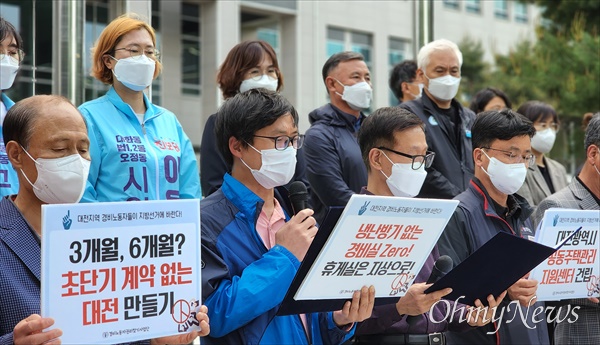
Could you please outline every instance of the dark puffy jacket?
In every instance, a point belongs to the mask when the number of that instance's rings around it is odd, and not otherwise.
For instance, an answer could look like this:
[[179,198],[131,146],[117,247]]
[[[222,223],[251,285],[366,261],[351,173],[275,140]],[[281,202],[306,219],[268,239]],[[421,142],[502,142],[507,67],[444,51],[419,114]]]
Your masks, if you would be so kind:
[[[215,134],[215,122],[216,114],[212,114],[208,119],[204,128],[200,151],[200,178],[202,193],[203,196],[208,196],[214,192],[222,185],[224,173],[231,173],[231,165],[227,164],[220,152],[217,145]],[[305,172],[305,166],[304,149],[302,148],[297,151],[297,160],[295,173],[293,178],[287,185],[276,188],[283,194],[287,194],[287,189],[290,184],[295,181],[301,181],[305,184],[310,196],[310,187]],[[288,202],[287,197],[284,202]]]
[[471,128],[476,116],[470,109],[464,107],[453,98],[451,106],[458,108],[460,121],[460,138],[458,151],[454,146],[450,136],[456,136],[446,124],[448,120],[440,118],[445,115],[436,113],[435,106],[432,100],[424,93],[421,98],[400,104],[399,106],[410,111],[418,116],[425,124],[425,130],[427,143],[430,150],[436,153],[434,161],[428,172],[426,179],[417,197],[451,199],[466,189],[474,171],[474,164],[472,156]]
[[[534,234],[533,226],[529,216],[534,212],[525,199],[515,194],[509,196],[517,206],[513,207],[514,212],[507,222],[495,212],[493,201],[479,181],[473,177],[467,190],[456,197],[460,202],[454,214],[447,225],[438,242],[440,255],[447,255],[451,257],[455,266],[460,263],[499,232],[504,232],[525,238],[533,238]],[[496,334],[486,334],[486,332],[493,332],[495,328],[495,322],[463,333],[451,332],[446,333],[448,344],[549,344],[545,312],[536,316],[536,320],[544,319],[544,322],[534,323],[532,319],[532,312],[544,304],[538,301],[529,308],[520,306],[516,309],[514,301],[508,308],[510,301],[507,295],[499,307],[496,317],[500,314],[500,309],[504,308],[501,326]],[[522,321],[521,313],[526,318],[528,327],[535,327],[530,330]],[[473,277],[473,284],[478,284],[477,277]],[[506,248],[507,252],[512,249]]]
[[[312,111],[309,115],[311,126],[307,132],[304,147],[306,159],[306,174],[312,189],[312,200],[317,221],[322,222],[329,206],[345,206],[352,194],[360,192],[361,188],[367,184],[367,172],[357,140],[357,132],[354,125],[345,119],[340,110],[328,104]],[[365,116],[361,114],[361,121]]]

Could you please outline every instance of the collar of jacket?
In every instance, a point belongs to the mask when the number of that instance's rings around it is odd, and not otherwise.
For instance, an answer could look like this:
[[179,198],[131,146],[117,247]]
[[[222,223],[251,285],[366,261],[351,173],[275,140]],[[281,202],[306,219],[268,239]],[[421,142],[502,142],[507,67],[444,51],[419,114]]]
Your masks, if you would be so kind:
[[309,114],[309,120],[311,125],[319,122],[323,122],[328,125],[333,126],[342,127],[346,127],[354,132],[354,125],[358,119],[365,120],[363,119],[367,117],[361,112],[359,118],[357,118],[353,115],[344,112],[330,103],[329,103],[317,109],[316,109]]
[[[112,85],[106,94],[109,100],[116,108],[127,116],[131,117],[136,118],[136,115],[131,106],[123,101]],[[146,111],[144,115],[144,122],[148,121],[162,114],[165,111],[151,103],[150,103],[145,93],[142,92],[144,102],[146,106]]]
[[[1,100],[4,104],[7,110],[11,108],[15,103],[15,102],[10,99],[6,94],[4,90],[1,95]],[[0,122],[0,126],[2,125]]]
[[[437,114],[436,110],[436,106],[434,102],[428,96],[424,91],[420,100],[423,100],[422,101],[424,109],[428,111],[428,113],[433,114]],[[455,107],[458,111],[459,116],[461,120],[461,123],[465,124],[466,117],[465,113],[463,110],[463,108],[459,102],[454,98],[451,101],[451,107]]]
[[[508,195],[507,205],[513,205],[509,209],[509,213],[513,216],[517,217],[520,221],[525,222],[530,217],[533,212],[533,210],[526,200],[526,199],[517,194]],[[483,199],[484,211],[487,216],[500,217],[494,208],[492,199],[485,188],[477,178],[473,177],[470,182],[469,188],[477,195],[478,195]]]

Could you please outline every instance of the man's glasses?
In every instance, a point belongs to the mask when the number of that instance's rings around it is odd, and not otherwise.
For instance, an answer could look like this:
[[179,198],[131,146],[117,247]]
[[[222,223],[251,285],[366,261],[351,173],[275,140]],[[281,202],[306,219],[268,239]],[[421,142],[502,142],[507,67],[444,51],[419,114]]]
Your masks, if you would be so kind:
[[114,51],[124,50],[128,52],[132,58],[137,59],[141,58],[142,55],[146,55],[148,58],[158,60],[160,56],[160,52],[155,48],[148,48],[142,49],[136,46],[130,46],[132,47],[127,47],[115,49]]
[[482,149],[498,151],[498,152],[502,152],[505,156],[509,158],[510,163],[514,164],[517,163],[524,163],[528,165],[529,166],[531,166],[535,164],[535,159],[536,159],[535,155],[531,154],[522,155],[516,152],[497,149],[492,148],[488,147],[482,147]]
[[431,165],[435,157],[435,153],[431,151],[427,151],[425,155],[410,155],[381,146],[377,148],[381,150],[386,150],[394,153],[401,156],[412,159],[412,170],[416,170],[420,169],[425,164],[425,168],[429,168]]
[[304,135],[297,135],[292,137],[283,135],[275,137],[269,136],[254,135],[254,137],[264,138],[273,140],[275,145],[276,150],[282,151],[286,149],[291,145],[294,149],[298,149],[302,147],[304,140]]

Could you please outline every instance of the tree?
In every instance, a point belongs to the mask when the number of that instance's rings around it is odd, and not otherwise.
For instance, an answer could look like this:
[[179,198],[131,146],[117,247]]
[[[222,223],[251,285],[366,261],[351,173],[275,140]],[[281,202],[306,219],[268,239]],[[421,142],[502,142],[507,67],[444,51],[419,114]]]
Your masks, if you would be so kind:
[[538,6],[543,9],[542,16],[548,20],[549,27],[554,31],[566,31],[573,27],[574,22],[579,21],[583,25],[582,29],[592,34],[597,33],[598,25],[600,22],[600,1],[596,0],[519,0],[523,3],[530,3]]
[[463,57],[463,64],[461,68],[461,82],[459,98],[463,100],[469,99],[478,91],[488,86],[490,65],[483,60],[484,50],[481,41],[477,41],[469,36],[466,36],[458,45]]

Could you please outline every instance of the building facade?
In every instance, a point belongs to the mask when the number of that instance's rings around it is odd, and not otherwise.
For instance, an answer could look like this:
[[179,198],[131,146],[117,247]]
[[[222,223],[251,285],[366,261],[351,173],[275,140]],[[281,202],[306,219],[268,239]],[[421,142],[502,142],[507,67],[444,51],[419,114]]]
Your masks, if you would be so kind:
[[493,54],[506,54],[520,39],[534,39],[539,10],[532,6],[506,0],[464,0],[422,1],[350,0],[340,1],[262,0],[0,0],[0,15],[15,25],[24,38],[26,57],[15,85],[7,92],[15,101],[34,94],[63,94],[77,105],[104,94],[108,87],[90,77],[90,49],[106,24],[121,13],[134,12],[144,16],[156,30],[164,68],[162,74],[148,91],[154,102],[169,109],[177,115],[193,143],[199,147],[205,120],[221,105],[222,99],[215,80],[218,67],[233,46],[243,40],[260,39],[267,41],[275,48],[285,80],[284,95],[295,105],[301,116],[300,127],[301,133],[309,127],[308,112],[328,101],[321,75],[322,65],[331,54],[345,50],[355,50],[363,54],[371,71],[374,90],[373,108],[395,104],[388,87],[388,74],[393,65],[405,59],[414,58],[421,45],[431,39],[446,38],[458,43],[466,36],[482,41],[487,62],[493,62]]

